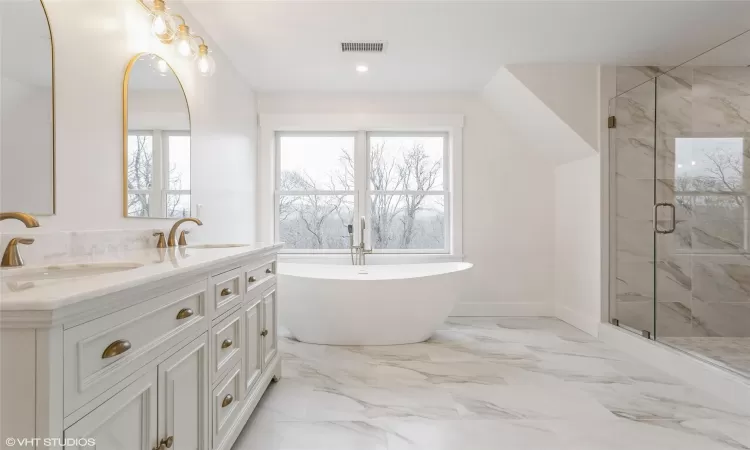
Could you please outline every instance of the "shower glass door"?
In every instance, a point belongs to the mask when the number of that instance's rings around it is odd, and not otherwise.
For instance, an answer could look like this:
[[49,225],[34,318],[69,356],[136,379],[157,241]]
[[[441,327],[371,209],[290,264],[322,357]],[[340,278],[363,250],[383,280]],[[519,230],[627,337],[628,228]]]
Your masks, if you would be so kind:
[[610,101],[610,115],[615,117],[616,123],[610,124],[611,172],[611,236],[615,244],[612,252],[610,294],[610,322],[651,338],[655,332],[655,285],[654,281],[655,239],[653,228],[653,216],[655,173],[656,168],[654,147],[655,131],[655,86],[652,73],[646,68],[618,68],[617,82],[619,95]]
[[610,101],[610,114],[617,119],[610,130],[611,190],[611,237],[610,322],[671,346],[750,378],[750,53],[750,31],[678,67],[666,68],[640,67],[617,67],[618,96]]
[[750,376],[750,211],[748,194],[750,190],[750,147],[748,136],[750,125],[750,57],[746,52],[750,44],[750,34],[744,34],[657,78],[656,139],[657,201],[674,205],[674,223],[669,209],[658,210],[660,227],[676,229],[671,234],[657,234],[656,297],[656,336],[658,340],[734,371]]

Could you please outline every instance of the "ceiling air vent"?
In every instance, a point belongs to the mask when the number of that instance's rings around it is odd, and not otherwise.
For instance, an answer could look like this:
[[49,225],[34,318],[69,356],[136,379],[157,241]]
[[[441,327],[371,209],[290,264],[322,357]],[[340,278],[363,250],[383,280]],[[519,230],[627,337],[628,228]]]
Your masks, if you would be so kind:
[[341,52],[369,52],[380,53],[384,52],[385,48],[385,42],[341,42]]

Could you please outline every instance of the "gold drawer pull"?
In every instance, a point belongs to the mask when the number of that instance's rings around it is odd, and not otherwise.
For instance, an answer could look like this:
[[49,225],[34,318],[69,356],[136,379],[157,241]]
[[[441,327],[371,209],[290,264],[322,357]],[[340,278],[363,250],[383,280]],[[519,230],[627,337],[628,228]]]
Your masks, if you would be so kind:
[[231,339],[226,339],[222,342],[221,347],[223,350],[232,346],[233,342]]
[[223,288],[220,294],[222,296],[228,296],[232,294],[232,290],[228,288]]
[[234,398],[233,397],[231,394],[227,394],[224,398],[222,402],[222,407],[225,407],[231,404],[232,403]]
[[267,268],[269,269],[266,269],[265,273],[269,274],[273,273],[273,272],[271,268]]
[[131,343],[126,340],[117,340],[110,344],[104,351],[102,355],[102,359],[112,358],[121,354],[127,351],[131,348]]
[[268,335],[268,330],[266,329],[264,330],[259,334],[264,337]]
[[250,276],[248,279],[249,284],[250,283],[252,283],[256,282],[256,278],[254,276]]
[[194,311],[190,308],[182,308],[178,313],[176,317],[177,320],[181,320],[190,317],[194,314]]

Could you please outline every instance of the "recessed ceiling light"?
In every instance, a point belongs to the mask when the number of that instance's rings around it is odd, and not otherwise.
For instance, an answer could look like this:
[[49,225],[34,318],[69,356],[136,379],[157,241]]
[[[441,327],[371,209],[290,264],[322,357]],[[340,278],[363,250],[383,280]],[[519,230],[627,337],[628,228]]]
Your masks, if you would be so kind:
[[357,65],[355,69],[356,69],[357,72],[362,73],[368,72],[369,69],[368,66],[364,65]]

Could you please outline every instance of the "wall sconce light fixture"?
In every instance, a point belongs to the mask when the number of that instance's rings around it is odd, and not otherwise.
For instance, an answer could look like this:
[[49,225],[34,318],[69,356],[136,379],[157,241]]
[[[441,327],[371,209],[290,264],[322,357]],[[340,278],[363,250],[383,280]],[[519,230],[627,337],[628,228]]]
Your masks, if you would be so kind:
[[216,65],[213,57],[210,55],[208,46],[204,43],[201,37],[201,43],[198,47],[197,67],[200,75],[208,77],[208,76],[212,76],[215,71]]
[[175,44],[177,53],[184,57],[196,60],[197,68],[200,75],[205,76],[211,76],[215,71],[215,62],[204,39],[200,36],[193,34],[182,16],[169,13],[164,0],[154,0],[150,7],[144,0],[135,0],[147,10],[152,18],[152,31],[155,37],[165,44]]

